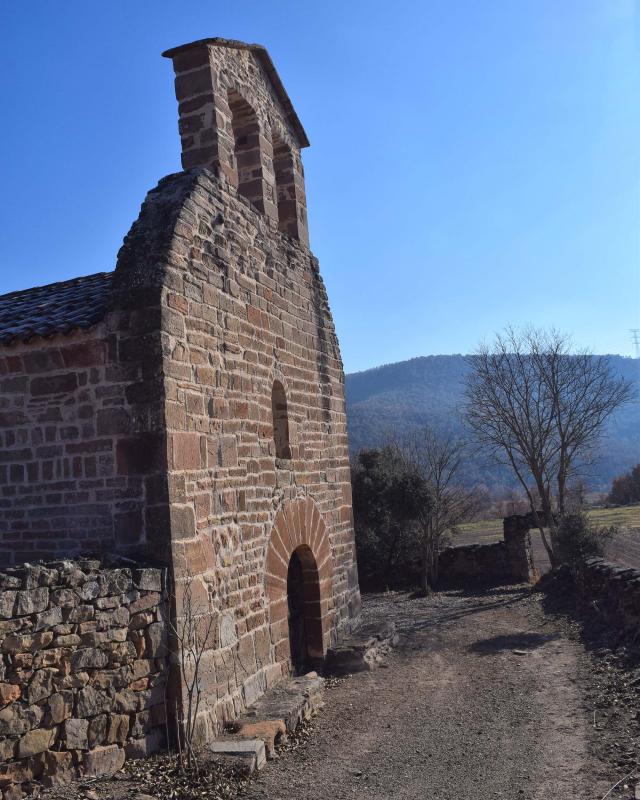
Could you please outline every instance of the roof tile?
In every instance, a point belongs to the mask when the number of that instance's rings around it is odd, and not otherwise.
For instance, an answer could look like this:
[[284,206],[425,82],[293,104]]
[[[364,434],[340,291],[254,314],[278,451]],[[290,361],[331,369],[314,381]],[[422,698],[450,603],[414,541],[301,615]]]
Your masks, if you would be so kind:
[[48,336],[58,333],[68,333],[77,329],[87,329],[103,319],[107,310],[112,282],[113,272],[104,272],[44,286],[15,292],[0,296],[0,343],[7,344],[16,341],[27,341],[35,336]]

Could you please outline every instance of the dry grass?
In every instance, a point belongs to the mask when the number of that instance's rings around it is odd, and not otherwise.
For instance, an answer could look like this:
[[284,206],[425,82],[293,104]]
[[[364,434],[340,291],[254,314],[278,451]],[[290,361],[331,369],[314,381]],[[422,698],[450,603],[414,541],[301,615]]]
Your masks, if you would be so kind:
[[[615,563],[640,569],[640,504],[631,506],[606,509],[594,509],[589,512],[589,517],[598,525],[618,525],[621,531],[610,546],[607,558]],[[452,544],[490,543],[502,539],[502,519],[487,520],[460,525],[460,531],[452,540]],[[538,533],[532,532],[534,555],[538,569],[542,572],[548,568],[548,562]]]

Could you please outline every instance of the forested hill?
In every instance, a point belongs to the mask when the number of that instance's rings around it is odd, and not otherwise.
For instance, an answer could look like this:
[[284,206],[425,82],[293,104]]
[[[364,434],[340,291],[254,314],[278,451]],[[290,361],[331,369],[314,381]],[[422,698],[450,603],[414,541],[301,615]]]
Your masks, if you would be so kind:
[[[346,375],[346,392],[351,452],[382,443],[390,433],[402,434],[427,423],[436,429],[464,437],[466,433],[460,409],[468,365],[462,355],[421,357]],[[633,402],[618,411],[608,426],[596,464],[590,466],[585,478],[592,489],[599,491],[607,489],[613,477],[626,471],[640,460],[640,399]],[[471,484],[483,483],[490,487],[512,483],[509,471],[491,464],[480,453],[469,456],[465,468],[465,481]],[[616,373],[634,382],[640,391],[640,360],[611,355],[611,366]]]

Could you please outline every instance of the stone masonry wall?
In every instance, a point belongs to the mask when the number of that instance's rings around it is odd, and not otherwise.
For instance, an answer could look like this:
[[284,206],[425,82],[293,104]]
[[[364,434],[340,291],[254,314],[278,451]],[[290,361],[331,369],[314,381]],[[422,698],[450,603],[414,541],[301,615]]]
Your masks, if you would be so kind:
[[439,572],[440,580],[444,583],[459,583],[467,581],[497,582],[509,580],[510,574],[505,543],[501,541],[488,544],[476,544],[448,547],[441,552],[439,559]]
[[165,715],[164,693],[167,673],[166,626],[167,607],[163,572],[158,569],[121,567],[105,568],[96,560],[54,562],[10,568],[0,574],[0,787],[4,800],[20,798],[34,780],[49,786],[78,777],[107,773],[120,769],[126,757],[142,757],[164,745]]
[[640,570],[622,567],[595,558],[587,561],[579,574],[577,583],[578,589],[583,598],[603,616],[611,626],[622,633],[630,634],[637,637],[640,626]]
[[156,558],[159,552],[155,536],[161,529],[155,523],[157,503],[166,500],[166,485],[161,472],[165,464],[161,389],[153,380],[154,372],[161,364],[159,356],[154,360],[152,348],[147,347],[146,358],[135,346],[145,332],[155,321],[152,307],[141,311],[120,311],[89,331],[32,340],[0,347],[0,564],[18,564],[26,561],[103,552],[140,553],[149,542]]
[[530,515],[511,515],[503,520],[504,540],[483,545],[475,544],[447,548],[440,554],[439,569],[440,577],[443,582],[458,583],[466,581],[478,581],[490,583],[501,582],[529,582],[534,579],[535,573],[530,535]]
[[[316,580],[320,595],[314,615],[321,626],[320,646],[323,650],[358,619],[359,597],[353,533],[343,374],[338,346],[316,258],[294,239],[274,229],[272,223],[224,180],[205,170],[194,170],[164,179],[148,199],[119,256],[118,271],[132,268],[152,281],[156,270],[164,270],[162,345],[166,402],[168,482],[173,560],[177,586],[188,577],[199,607],[214,616],[214,632],[207,657],[201,718],[203,738],[210,738],[290,668],[286,623],[286,565],[295,545],[308,547],[316,517],[326,543],[328,581]],[[286,389],[291,459],[276,458],[271,390],[276,379]],[[288,520],[291,536],[281,546],[285,577],[267,575],[267,556],[277,514]],[[174,217],[167,208],[178,208],[171,241],[161,258],[147,256],[157,232],[152,222],[159,216]],[[276,580],[283,589],[283,600],[273,602],[265,584]],[[313,553],[319,567],[326,550],[318,538],[319,551]]]

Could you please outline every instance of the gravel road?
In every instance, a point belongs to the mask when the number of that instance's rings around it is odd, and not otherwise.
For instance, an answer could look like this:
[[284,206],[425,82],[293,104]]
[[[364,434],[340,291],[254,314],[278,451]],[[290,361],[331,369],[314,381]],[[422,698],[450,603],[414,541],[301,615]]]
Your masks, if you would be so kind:
[[519,800],[559,800],[601,798],[619,777],[597,758],[590,744],[589,717],[579,679],[586,657],[581,644],[566,637],[555,621],[543,613],[539,596],[524,588],[512,587],[471,596],[451,591],[428,599],[412,599],[403,594],[369,597],[365,608],[368,618],[394,618],[402,640],[383,668],[341,680],[327,691],[325,708],[311,726],[302,743],[263,770],[244,796],[253,800],[348,798],[444,800]]

